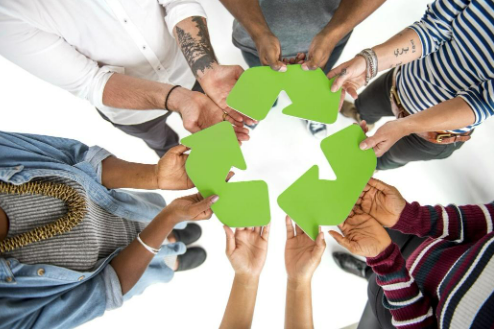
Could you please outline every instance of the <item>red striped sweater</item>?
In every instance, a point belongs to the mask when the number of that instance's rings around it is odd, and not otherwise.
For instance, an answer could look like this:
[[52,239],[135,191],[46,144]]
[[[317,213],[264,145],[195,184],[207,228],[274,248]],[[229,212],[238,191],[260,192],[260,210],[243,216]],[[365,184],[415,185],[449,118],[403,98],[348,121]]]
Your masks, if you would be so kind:
[[392,228],[403,233],[429,238],[420,245],[406,262],[403,258],[397,245],[393,243],[384,251],[376,257],[367,259],[367,263],[377,275],[377,283],[383,288],[384,294],[383,305],[389,309],[393,317],[393,325],[399,328],[494,328],[494,235],[493,231],[494,204],[459,206],[451,205],[447,207],[437,206],[421,206],[417,203],[406,205],[397,224]]

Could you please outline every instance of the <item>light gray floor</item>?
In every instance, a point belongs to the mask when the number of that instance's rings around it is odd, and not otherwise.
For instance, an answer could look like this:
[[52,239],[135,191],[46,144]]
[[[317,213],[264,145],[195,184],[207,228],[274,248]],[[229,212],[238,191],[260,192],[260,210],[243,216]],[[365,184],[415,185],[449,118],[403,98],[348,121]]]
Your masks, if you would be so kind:
[[[262,179],[269,183],[272,214],[272,232],[267,263],[261,281],[253,328],[281,328],[284,319],[285,275],[283,254],[285,240],[284,215],[276,203],[277,195],[312,165],[319,164],[324,177],[333,177],[329,165],[325,163],[316,140],[310,137],[299,120],[281,114],[281,109],[288,104],[288,99],[283,96],[277,106],[252,134],[252,140],[244,145],[243,150],[249,169],[245,172],[236,172],[235,181]],[[218,328],[228,298],[233,272],[224,254],[224,233],[218,220],[214,218],[203,224],[204,236],[199,243],[208,250],[208,262],[198,270],[178,274],[172,283],[153,287],[124,306],[84,326],[86,328]],[[125,160],[152,163],[157,161],[155,155],[140,141],[125,135],[101,119],[89,104],[39,80],[0,58],[1,130],[55,135],[78,139],[90,145],[99,144]],[[471,142],[449,159],[424,163],[415,163],[394,171],[377,173],[376,177],[396,186],[408,200],[426,203],[470,203],[489,202],[494,196],[494,177],[491,170],[494,159],[492,144],[494,121],[490,120],[476,130]],[[319,328],[341,328],[358,321],[366,299],[366,282],[346,274],[339,270],[331,259],[331,251],[339,247],[327,237],[328,248],[313,281],[313,301],[315,325]],[[346,61],[364,48],[378,44],[421,17],[428,1],[393,0],[388,2],[355,31],[342,57]],[[244,64],[239,51],[231,45],[231,18],[216,0],[202,0],[210,19],[209,25],[214,46],[222,64]],[[330,130],[338,131],[352,122],[340,117]],[[184,135],[178,116],[172,116],[171,124]],[[187,193],[162,192],[168,200]]]

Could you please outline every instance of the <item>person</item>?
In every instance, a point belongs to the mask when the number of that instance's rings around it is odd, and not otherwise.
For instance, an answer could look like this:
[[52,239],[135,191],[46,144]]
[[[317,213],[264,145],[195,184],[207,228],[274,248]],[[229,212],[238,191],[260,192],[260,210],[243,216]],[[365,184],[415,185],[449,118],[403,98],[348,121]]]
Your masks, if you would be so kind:
[[36,1],[23,0],[12,2],[1,2],[0,7],[0,55],[39,78],[64,89],[94,105],[103,118],[125,133],[140,138],[161,157],[172,147],[178,144],[179,137],[166,122],[168,116],[173,112],[179,113],[187,130],[194,133],[226,119],[234,124],[240,142],[248,139],[248,129],[243,128],[243,122],[250,123],[254,122],[226,106],[226,97],[243,71],[239,65],[228,66],[219,64],[210,41],[205,13],[198,1],[146,0],[135,2],[112,0],[100,1],[94,0],[71,3],[64,1]]
[[[298,0],[247,0],[243,1],[227,0],[220,0],[235,18],[232,39],[235,46],[240,49],[245,60],[249,67],[268,65],[275,71],[286,71],[286,65],[300,63],[305,70],[320,68],[327,74],[338,60],[354,28],[378,8],[386,0],[348,0],[344,1],[336,0],[331,1],[321,0],[302,1]],[[310,133],[318,138],[326,138],[327,130],[326,125],[308,121],[307,126]]]
[[[251,328],[260,275],[266,259],[270,225],[262,227],[246,228],[237,228],[234,233],[231,228],[224,226],[226,237],[226,254],[235,272],[233,284],[220,329],[227,329],[231,328],[246,329]],[[285,262],[287,274],[287,285],[285,323],[285,328],[313,328],[311,289],[312,277],[320,262],[326,246],[322,231],[314,242],[297,225],[294,230],[292,220],[287,215],[286,219],[287,239],[285,247]]]
[[[494,4],[492,0],[457,1],[451,0],[437,0],[430,4],[422,19],[380,45],[365,50],[353,59],[338,66],[329,73],[328,78],[338,77],[332,87],[333,92],[341,87],[356,100],[354,105],[348,102],[343,103],[342,114],[357,120],[365,119],[370,126],[382,117],[393,116],[397,119],[387,122],[360,145],[362,149],[373,148],[378,158],[377,168],[383,170],[401,167],[412,161],[421,161],[447,158],[469,140],[474,129],[494,113],[494,69],[492,41],[494,34]],[[356,90],[365,85],[379,71],[389,70],[370,85],[358,96]]]
[[[395,188],[375,179],[371,179],[352,213],[340,227],[343,235],[335,231],[330,232],[337,242],[354,254],[366,257],[368,269],[360,272],[362,277],[365,272],[369,273],[368,302],[358,328],[491,328],[494,324],[493,310],[494,283],[492,279],[494,268],[494,235],[493,231],[494,203],[484,205],[446,206],[421,206],[418,202],[408,203]],[[345,269],[357,267],[349,264],[362,261],[348,258],[341,264]]]
[[186,248],[201,237],[201,228],[196,224],[185,225],[186,221],[197,221],[212,216],[211,205],[219,199],[216,195],[205,199],[196,194],[177,199],[166,206],[164,199],[158,193],[125,191],[121,188],[183,190],[193,187],[184,170],[184,164],[187,158],[185,146],[174,147],[154,166],[123,161],[98,146],[89,147],[77,141],[56,137],[0,132],[0,250],[0,328],[72,328],[104,314],[106,310],[115,309],[153,283],[171,281],[175,272],[196,268],[206,260],[206,251],[199,247]]

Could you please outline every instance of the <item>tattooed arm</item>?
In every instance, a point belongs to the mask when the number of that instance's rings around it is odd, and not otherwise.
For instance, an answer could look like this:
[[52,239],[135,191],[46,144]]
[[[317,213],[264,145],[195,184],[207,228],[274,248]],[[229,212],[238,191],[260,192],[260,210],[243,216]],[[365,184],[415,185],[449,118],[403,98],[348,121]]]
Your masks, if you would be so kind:
[[226,103],[226,98],[240,76],[243,72],[243,69],[237,65],[228,66],[219,64],[211,44],[206,19],[203,17],[195,16],[184,19],[175,26],[174,32],[177,42],[183,53],[191,70],[201,85],[206,94],[225,112],[239,125],[245,123],[250,124],[254,124],[253,120],[248,118],[229,108]]

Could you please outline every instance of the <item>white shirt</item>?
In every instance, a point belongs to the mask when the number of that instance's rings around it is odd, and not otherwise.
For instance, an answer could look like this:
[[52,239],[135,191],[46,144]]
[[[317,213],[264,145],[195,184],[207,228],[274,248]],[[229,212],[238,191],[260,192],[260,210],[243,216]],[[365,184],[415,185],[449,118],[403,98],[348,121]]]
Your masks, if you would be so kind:
[[24,69],[38,77],[89,101],[116,124],[129,125],[146,122],[165,114],[165,110],[132,110],[107,107],[102,102],[103,91],[108,80],[114,72],[164,83],[179,84],[187,88],[193,87],[195,79],[173,36],[173,30],[176,24],[187,17],[196,16],[207,17],[201,5],[195,1],[174,0],[13,0],[0,2],[0,54]]

